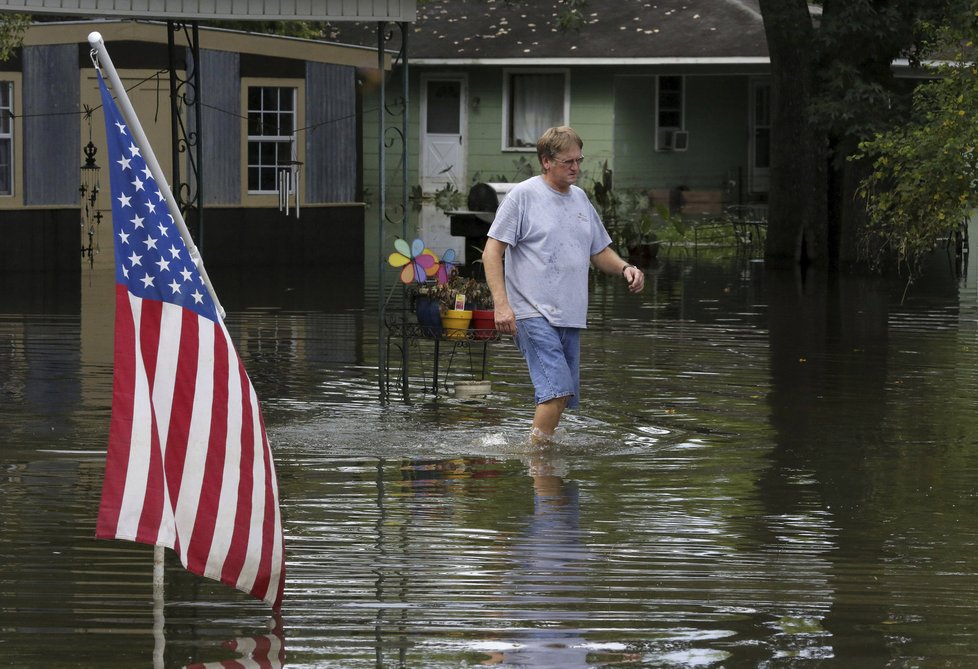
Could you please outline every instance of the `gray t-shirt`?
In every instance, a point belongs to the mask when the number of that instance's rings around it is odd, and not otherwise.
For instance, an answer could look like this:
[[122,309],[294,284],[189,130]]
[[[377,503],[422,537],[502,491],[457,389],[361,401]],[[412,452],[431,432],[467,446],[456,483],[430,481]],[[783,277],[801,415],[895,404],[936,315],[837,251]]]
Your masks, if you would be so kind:
[[508,298],[517,320],[543,315],[553,326],[582,328],[586,327],[588,291],[588,273],[591,257],[610,245],[611,240],[597,213],[583,190],[573,185],[567,194],[551,188],[543,176],[535,176],[515,186],[500,204],[488,235],[508,245],[505,254],[505,279]]

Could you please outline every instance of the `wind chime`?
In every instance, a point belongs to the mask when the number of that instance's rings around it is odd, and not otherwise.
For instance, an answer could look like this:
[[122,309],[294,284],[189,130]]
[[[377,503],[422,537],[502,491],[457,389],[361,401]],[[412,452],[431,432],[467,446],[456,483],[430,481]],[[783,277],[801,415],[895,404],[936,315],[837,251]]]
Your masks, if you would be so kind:
[[101,189],[99,180],[100,168],[96,162],[97,148],[91,140],[91,117],[93,110],[86,105],[85,110],[86,116],[89,126],[89,141],[83,150],[86,156],[85,162],[81,167],[81,181],[79,189],[81,201],[81,228],[87,235],[87,245],[81,247],[82,258],[87,258],[91,268],[94,264],[94,257],[100,253],[98,234],[99,226],[103,216],[97,207],[98,195]]
[[[299,184],[300,170],[302,163],[295,160],[281,163],[278,173],[278,187],[279,211],[283,211],[287,217],[290,212],[290,204],[294,210],[297,220],[300,214],[300,205]],[[290,203],[290,196],[294,196],[294,204]]]

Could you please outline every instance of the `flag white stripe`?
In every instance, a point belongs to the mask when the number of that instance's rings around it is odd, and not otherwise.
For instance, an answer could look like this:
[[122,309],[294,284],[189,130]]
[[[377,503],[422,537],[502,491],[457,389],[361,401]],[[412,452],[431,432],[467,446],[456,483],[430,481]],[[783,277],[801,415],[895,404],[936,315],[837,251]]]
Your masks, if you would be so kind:
[[[277,530],[273,532],[273,545],[271,565],[272,577],[269,582],[269,589],[265,599],[273,599],[277,596],[279,587],[285,574],[280,570],[284,568],[284,539],[283,532],[278,528],[282,528],[277,482],[277,476],[273,459],[269,448],[269,465],[271,476],[271,493],[274,504],[274,526]],[[268,446],[264,431],[262,437],[263,450]]]
[[[183,308],[164,302],[162,308],[155,377],[152,392],[154,410],[157,418],[156,424],[160,442],[161,463],[166,463],[166,453],[178,361],[180,353],[180,341],[182,329]],[[172,548],[176,542],[175,526],[172,503],[166,479],[166,469],[164,465],[164,482],[163,491],[164,501],[157,542]]]
[[227,409],[226,455],[223,472],[214,537],[207,563],[206,576],[219,579],[231,545],[238,503],[238,486],[240,478],[241,438],[241,391],[236,353],[228,340],[227,357],[227,392],[228,396]]
[[249,590],[253,587],[260,563],[264,547],[263,542],[263,536],[266,492],[264,482],[266,464],[264,458],[264,450],[258,446],[261,440],[261,428],[259,420],[259,410],[253,389],[249,381],[246,398],[251,406],[252,420],[252,442],[251,446],[254,454],[252,472],[255,483],[252,487],[252,503],[248,542],[249,549],[238,581],[239,587],[245,587]]
[[163,302],[160,329],[161,334],[158,346],[156,373],[152,391],[153,403],[157,418],[157,429],[159,434],[161,450],[165,456],[172,406],[182,324],[182,308]]

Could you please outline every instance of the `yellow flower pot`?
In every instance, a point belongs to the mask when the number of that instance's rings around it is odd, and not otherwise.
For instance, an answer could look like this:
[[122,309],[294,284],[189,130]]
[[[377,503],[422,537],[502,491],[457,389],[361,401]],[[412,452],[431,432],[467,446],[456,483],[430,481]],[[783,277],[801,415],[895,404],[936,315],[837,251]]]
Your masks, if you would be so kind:
[[442,324],[445,336],[450,339],[463,339],[466,337],[472,316],[472,311],[466,310],[447,310],[442,315]]

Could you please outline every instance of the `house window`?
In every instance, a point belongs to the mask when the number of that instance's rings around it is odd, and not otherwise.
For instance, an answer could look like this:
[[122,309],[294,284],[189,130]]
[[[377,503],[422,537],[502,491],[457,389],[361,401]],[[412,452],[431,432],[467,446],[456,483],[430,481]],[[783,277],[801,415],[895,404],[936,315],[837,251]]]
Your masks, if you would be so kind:
[[14,140],[13,131],[14,110],[13,105],[13,83],[9,81],[0,81],[0,196],[8,196],[13,194],[13,144]]
[[754,87],[753,121],[754,131],[754,151],[753,166],[757,168],[766,169],[770,167],[770,134],[771,130],[770,113],[770,95],[771,89],[768,83]]
[[507,72],[504,78],[504,149],[535,148],[537,140],[550,127],[566,125],[569,112],[568,77],[566,71]]
[[656,84],[656,141],[658,150],[665,150],[673,148],[673,136],[676,131],[683,129],[684,94],[683,85],[683,78],[679,76],[658,76]]
[[291,170],[296,160],[296,109],[297,89],[293,87],[248,86],[248,153],[247,180],[249,193],[275,193],[279,191],[280,171]]

